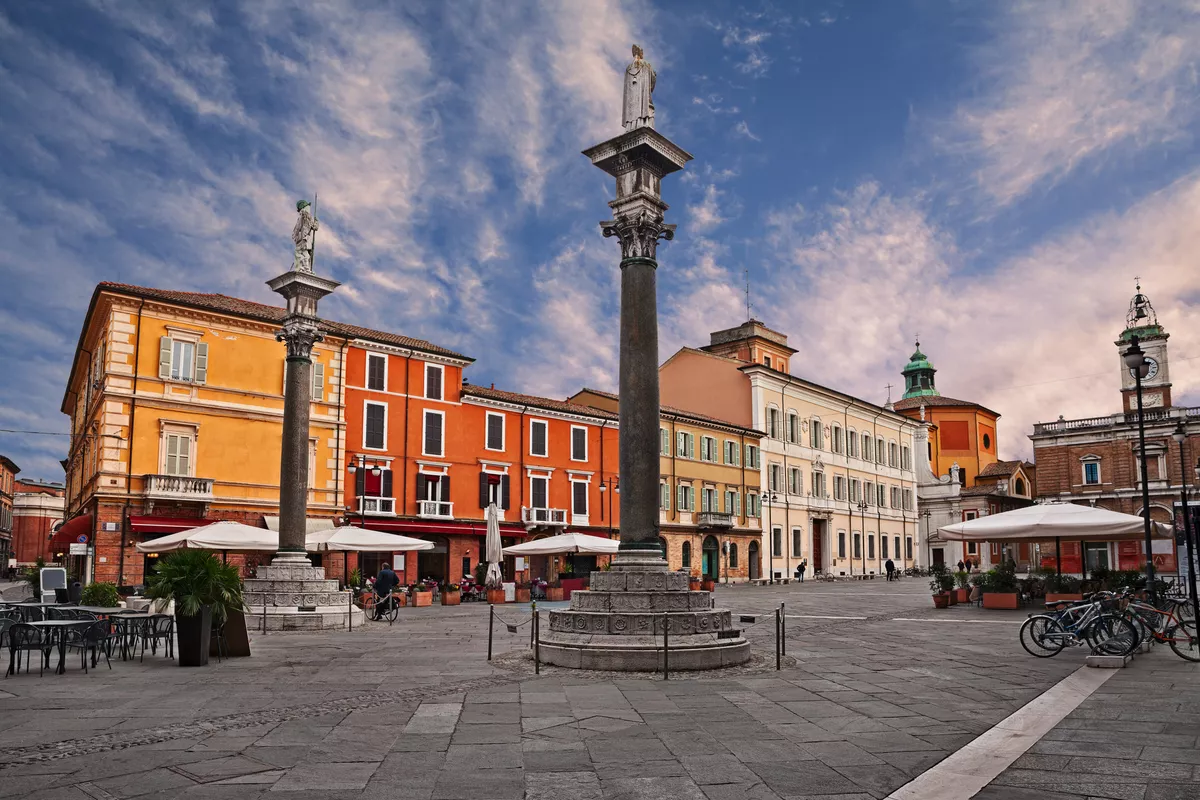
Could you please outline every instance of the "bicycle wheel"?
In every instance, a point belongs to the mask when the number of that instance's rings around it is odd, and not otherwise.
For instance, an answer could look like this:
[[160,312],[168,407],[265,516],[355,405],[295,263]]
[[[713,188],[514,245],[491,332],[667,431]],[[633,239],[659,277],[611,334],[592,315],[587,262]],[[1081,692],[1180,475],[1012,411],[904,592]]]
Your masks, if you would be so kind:
[[1141,640],[1134,625],[1125,618],[1109,614],[1102,614],[1089,626],[1084,635],[1094,654],[1122,656],[1131,654]]
[[1062,625],[1053,617],[1039,615],[1028,618],[1022,626],[1019,633],[1019,639],[1024,649],[1033,656],[1041,658],[1053,657],[1063,650],[1065,646],[1065,640],[1068,635]]
[[389,599],[385,614],[385,615],[390,625],[392,623],[398,618],[399,606],[395,599]]
[[1182,620],[1179,625],[1173,625],[1166,630],[1165,634],[1168,639],[1171,649],[1181,658],[1194,662],[1200,662],[1200,639],[1198,639],[1197,625],[1194,620]]

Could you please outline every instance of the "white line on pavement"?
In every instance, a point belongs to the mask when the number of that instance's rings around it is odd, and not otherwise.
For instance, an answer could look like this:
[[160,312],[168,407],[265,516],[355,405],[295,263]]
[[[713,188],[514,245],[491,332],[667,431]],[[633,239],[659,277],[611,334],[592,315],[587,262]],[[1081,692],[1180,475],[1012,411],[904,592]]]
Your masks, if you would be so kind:
[[985,787],[1117,672],[1117,670],[1082,667],[959,750],[889,795],[885,800],[968,800]]
[[1019,625],[1023,624],[1026,620],[990,620],[968,619],[930,618],[892,618],[892,622],[946,623],[988,624],[998,624]]
[[785,617],[799,619],[816,619],[839,620],[865,620],[869,618],[862,616],[841,616],[819,615],[789,614],[785,614]]

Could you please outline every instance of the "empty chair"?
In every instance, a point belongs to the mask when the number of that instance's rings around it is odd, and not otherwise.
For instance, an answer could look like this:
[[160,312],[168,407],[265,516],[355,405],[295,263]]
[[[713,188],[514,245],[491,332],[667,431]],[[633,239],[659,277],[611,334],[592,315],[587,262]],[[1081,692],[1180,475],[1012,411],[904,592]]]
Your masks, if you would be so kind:
[[98,620],[93,617],[92,624],[85,627],[81,627],[70,632],[66,645],[68,649],[79,649],[81,657],[81,663],[86,673],[88,669],[87,656],[90,650],[92,666],[97,666],[99,655],[103,654],[110,670],[109,651],[111,647],[112,627],[108,620]]
[[17,623],[10,627],[8,633],[8,644],[10,652],[10,662],[6,676],[19,672],[20,666],[20,653],[27,652],[26,670],[29,671],[30,660],[34,651],[39,652],[39,675],[44,674],[44,668],[48,663],[50,653],[53,648],[53,644],[50,638],[46,636],[36,627],[23,623]]
[[9,628],[16,624],[20,621],[7,616],[0,615],[0,648],[6,645],[7,641]]
[[174,658],[173,640],[174,636],[174,618],[164,614],[157,614],[149,617],[142,627],[141,636],[142,650],[140,659],[144,661],[145,647],[149,645],[152,655],[156,654],[158,644],[162,641],[165,653],[169,658]]

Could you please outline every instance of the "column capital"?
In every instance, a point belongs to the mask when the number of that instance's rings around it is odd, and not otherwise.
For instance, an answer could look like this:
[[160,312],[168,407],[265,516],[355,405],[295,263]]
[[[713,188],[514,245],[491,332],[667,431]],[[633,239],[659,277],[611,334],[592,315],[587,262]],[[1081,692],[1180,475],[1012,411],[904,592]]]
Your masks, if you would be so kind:
[[316,319],[302,314],[293,314],[285,318],[282,329],[276,334],[276,340],[286,343],[288,360],[310,360],[314,344],[324,340],[324,335],[320,330]]
[[664,223],[662,212],[655,213],[646,207],[631,214],[620,216],[613,220],[602,221],[600,224],[604,238],[615,237],[620,241],[622,262],[632,259],[655,261],[658,240],[673,240],[676,225]]

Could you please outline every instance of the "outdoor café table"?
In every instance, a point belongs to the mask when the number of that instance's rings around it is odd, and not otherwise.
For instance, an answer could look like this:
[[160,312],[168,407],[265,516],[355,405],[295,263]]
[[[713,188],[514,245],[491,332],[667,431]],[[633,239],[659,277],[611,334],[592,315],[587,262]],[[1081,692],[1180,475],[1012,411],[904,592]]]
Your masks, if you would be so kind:
[[126,614],[144,614],[146,613],[121,607],[84,606],[70,606],[71,609],[91,613],[100,616],[110,616]]
[[71,628],[91,625],[95,620],[45,620],[27,623],[36,628],[47,630],[52,639],[56,640],[59,653],[59,658],[56,673],[61,674],[65,673],[65,662],[67,634]]
[[11,608],[21,609],[23,620],[28,621],[28,614],[26,609],[37,608],[45,609],[65,605],[57,602],[50,602],[37,601],[33,602],[26,602],[6,603],[5,605]]

